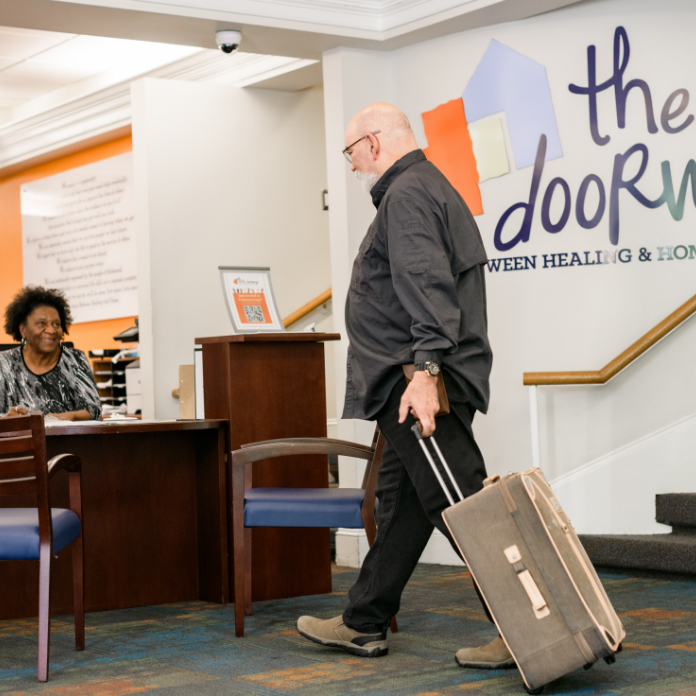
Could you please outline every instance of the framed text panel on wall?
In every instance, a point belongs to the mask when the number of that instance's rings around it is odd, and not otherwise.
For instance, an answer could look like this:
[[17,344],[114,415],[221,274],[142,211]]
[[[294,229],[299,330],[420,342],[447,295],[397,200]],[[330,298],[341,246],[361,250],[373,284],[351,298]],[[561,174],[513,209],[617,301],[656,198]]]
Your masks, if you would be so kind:
[[64,291],[69,302],[75,323],[95,321],[131,316],[138,314],[136,245],[134,217],[133,166],[132,153],[126,153],[25,184],[21,189],[23,268],[23,285],[39,285]]

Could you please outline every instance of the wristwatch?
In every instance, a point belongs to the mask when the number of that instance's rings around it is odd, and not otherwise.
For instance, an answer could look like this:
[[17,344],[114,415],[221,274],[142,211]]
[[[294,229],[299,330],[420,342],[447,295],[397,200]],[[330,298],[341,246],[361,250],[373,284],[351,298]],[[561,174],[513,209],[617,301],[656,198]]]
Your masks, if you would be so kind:
[[421,371],[421,370],[426,372],[433,377],[437,377],[440,372],[440,366],[436,363],[432,361],[425,361],[427,362],[415,365],[416,370]]

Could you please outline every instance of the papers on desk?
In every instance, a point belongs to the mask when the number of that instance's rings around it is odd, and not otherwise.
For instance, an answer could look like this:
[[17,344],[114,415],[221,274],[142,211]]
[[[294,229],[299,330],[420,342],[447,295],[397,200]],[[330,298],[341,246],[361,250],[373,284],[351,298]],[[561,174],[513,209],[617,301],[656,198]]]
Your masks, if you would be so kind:
[[103,425],[102,421],[91,420],[83,421],[73,421],[63,420],[47,416],[44,420],[46,428],[53,427],[85,426],[96,425]]
[[177,422],[177,419],[138,419],[134,420],[128,419],[108,419],[100,423],[103,425],[131,425],[150,424],[173,423]]
[[72,427],[93,426],[116,425],[132,425],[149,424],[170,423],[177,422],[176,419],[123,419],[108,419],[103,421],[99,420],[73,421],[62,420],[51,417],[45,417],[45,427]]

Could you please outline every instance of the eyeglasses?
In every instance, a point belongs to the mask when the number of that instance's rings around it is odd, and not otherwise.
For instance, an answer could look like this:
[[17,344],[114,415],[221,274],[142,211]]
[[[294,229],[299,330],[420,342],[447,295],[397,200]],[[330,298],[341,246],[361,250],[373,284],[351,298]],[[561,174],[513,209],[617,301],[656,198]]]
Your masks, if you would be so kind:
[[381,129],[376,131],[372,132],[363,136],[347,147],[342,151],[342,153],[348,162],[352,164],[352,152],[349,152],[357,143],[367,138],[367,135],[376,135],[381,133]]

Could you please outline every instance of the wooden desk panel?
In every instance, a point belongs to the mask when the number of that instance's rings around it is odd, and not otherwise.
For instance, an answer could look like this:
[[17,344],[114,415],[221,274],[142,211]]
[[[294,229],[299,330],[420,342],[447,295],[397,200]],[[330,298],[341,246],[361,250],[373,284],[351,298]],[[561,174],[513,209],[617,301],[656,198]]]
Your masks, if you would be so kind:
[[[262,440],[290,437],[326,437],[326,394],[323,341],[338,340],[338,334],[252,334],[195,339],[197,344],[202,344],[206,416],[230,420],[230,449],[234,450],[245,444]],[[330,532],[324,528],[253,528],[252,533],[252,597],[254,601],[331,592],[330,549]],[[254,465],[252,486],[257,487],[328,487],[328,460],[321,456],[301,456]]]
[[[94,611],[199,599],[223,603],[229,602],[229,580],[225,454],[225,423],[210,421],[47,428],[48,457],[67,452],[80,456],[83,463],[83,498],[86,611]],[[0,595],[12,600],[0,603],[0,619],[36,616],[38,601],[38,562],[8,561],[0,563]],[[52,614],[73,613],[69,546],[53,564]],[[67,476],[60,474],[51,482],[52,505],[68,507]],[[33,501],[9,497],[0,499],[2,507],[29,506]]]

